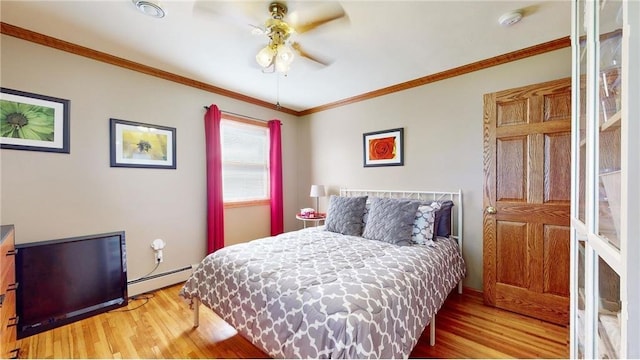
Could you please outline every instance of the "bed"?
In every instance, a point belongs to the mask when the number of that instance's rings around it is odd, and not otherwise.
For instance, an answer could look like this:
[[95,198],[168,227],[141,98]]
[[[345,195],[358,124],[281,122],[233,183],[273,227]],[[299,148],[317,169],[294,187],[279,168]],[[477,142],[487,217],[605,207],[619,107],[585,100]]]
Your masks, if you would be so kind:
[[[226,247],[207,256],[196,268],[179,293],[190,302],[194,310],[194,326],[198,325],[199,303],[211,309],[232,326],[243,336],[274,358],[407,358],[428,324],[435,325],[435,315],[453,289],[461,290],[461,282],[465,274],[465,265],[462,256],[462,192],[422,192],[354,190],[342,189],[339,196],[331,197],[326,225],[309,228]],[[402,245],[387,238],[401,234],[400,239],[406,239],[406,224],[396,230],[389,206],[393,206],[404,219],[412,212],[412,240],[416,235],[419,214],[433,232],[433,237],[418,244],[412,241]],[[354,216],[360,215],[360,234],[348,226],[358,227],[355,221],[344,221],[343,211]],[[454,211],[437,219],[439,205],[452,203]],[[435,326],[431,326],[431,345],[435,343]],[[439,225],[444,224],[445,236],[439,236]],[[433,212],[424,212],[431,205]]]

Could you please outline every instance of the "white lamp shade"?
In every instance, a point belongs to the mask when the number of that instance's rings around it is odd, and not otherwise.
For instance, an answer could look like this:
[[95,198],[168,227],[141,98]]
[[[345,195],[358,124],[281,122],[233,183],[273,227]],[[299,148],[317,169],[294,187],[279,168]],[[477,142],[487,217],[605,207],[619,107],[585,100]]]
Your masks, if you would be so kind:
[[283,73],[287,73],[294,58],[294,54],[292,50],[285,44],[277,45],[275,58],[274,63],[275,61],[275,68],[277,72]]
[[256,56],[256,60],[258,64],[264,68],[270,66],[273,62],[276,53],[274,49],[268,45],[267,44]]
[[284,45],[279,45],[277,48],[277,61],[289,65],[291,64],[294,58],[294,54],[292,50],[286,45],[282,44]]
[[321,197],[325,196],[325,189],[324,185],[312,185],[310,191],[310,197]]
[[290,68],[290,64],[281,61],[276,58],[275,63],[275,68],[277,72],[282,73],[286,73],[288,72]]

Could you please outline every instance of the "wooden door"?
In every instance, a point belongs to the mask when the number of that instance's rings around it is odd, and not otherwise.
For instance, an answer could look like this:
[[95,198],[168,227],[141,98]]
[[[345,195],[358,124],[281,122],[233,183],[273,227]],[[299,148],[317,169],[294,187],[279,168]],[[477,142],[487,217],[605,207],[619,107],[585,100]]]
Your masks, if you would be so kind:
[[484,179],[483,263],[484,299],[487,304],[558,324],[569,324],[570,238],[571,124],[571,82],[569,78],[484,95]]

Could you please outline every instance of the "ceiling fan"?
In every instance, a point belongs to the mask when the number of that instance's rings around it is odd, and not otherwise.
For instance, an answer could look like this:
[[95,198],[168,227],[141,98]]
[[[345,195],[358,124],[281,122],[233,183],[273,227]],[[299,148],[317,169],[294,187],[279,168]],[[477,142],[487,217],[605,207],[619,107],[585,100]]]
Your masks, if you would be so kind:
[[294,52],[300,56],[306,58],[323,65],[329,65],[328,61],[312,55],[304,50],[301,45],[297,42],[290,41],[290,36],[295,33],[300,34],[314,29],[328,22],[342,18],[347,16],[341,6],[335,7],[329,11],[325,11],[319,18],[296,25],[291,25],[284,19],[288,9],[285,3],[276,1],[269,4],[269,12],[272,17],[265,21],[264,28],[256,28],[269,37],[269,42],[265,47],[260,50],[256,56],[257,63],[265,70],[272,69],[278,72],[287,73],[294,58]]
[[[289,9],[285,1],[272,1],[267,8],[269,16],[260,27],[249,22],[253,34],[268,36],[268,42],[256,55],[256,61],[261,67],[263,72],[272,72],[287,73],[296,55],[324,66],[330,65],[331,61],[325,58],[306,51],[299,42],[294,41],[295,35],[306,33],[334,20],[343,19],[349,19],[341,5],[336,2],[318,2],[319,6],[313,9],[314,18],[310,19],[300,20],[301,15],[298,10],[288,14]],[[222,14],[222,7],[209,5],[214,3],[201,1],[196,3],[202,10],[231,18],[240,18],[248,20],[246,16],[235,14]],[[305,2],[298,2],[295,4],[305,6]]]

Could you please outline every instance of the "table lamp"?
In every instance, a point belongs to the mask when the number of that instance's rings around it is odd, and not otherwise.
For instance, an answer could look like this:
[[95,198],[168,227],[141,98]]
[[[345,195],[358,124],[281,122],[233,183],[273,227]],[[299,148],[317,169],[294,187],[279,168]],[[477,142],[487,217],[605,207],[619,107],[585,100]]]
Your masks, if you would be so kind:
[[315,197],[316,199],[316,211],[319,212],[319,197],[321,197],[325,196],[325,190],[324,185],[312,185],[310,191],[310,197]]

